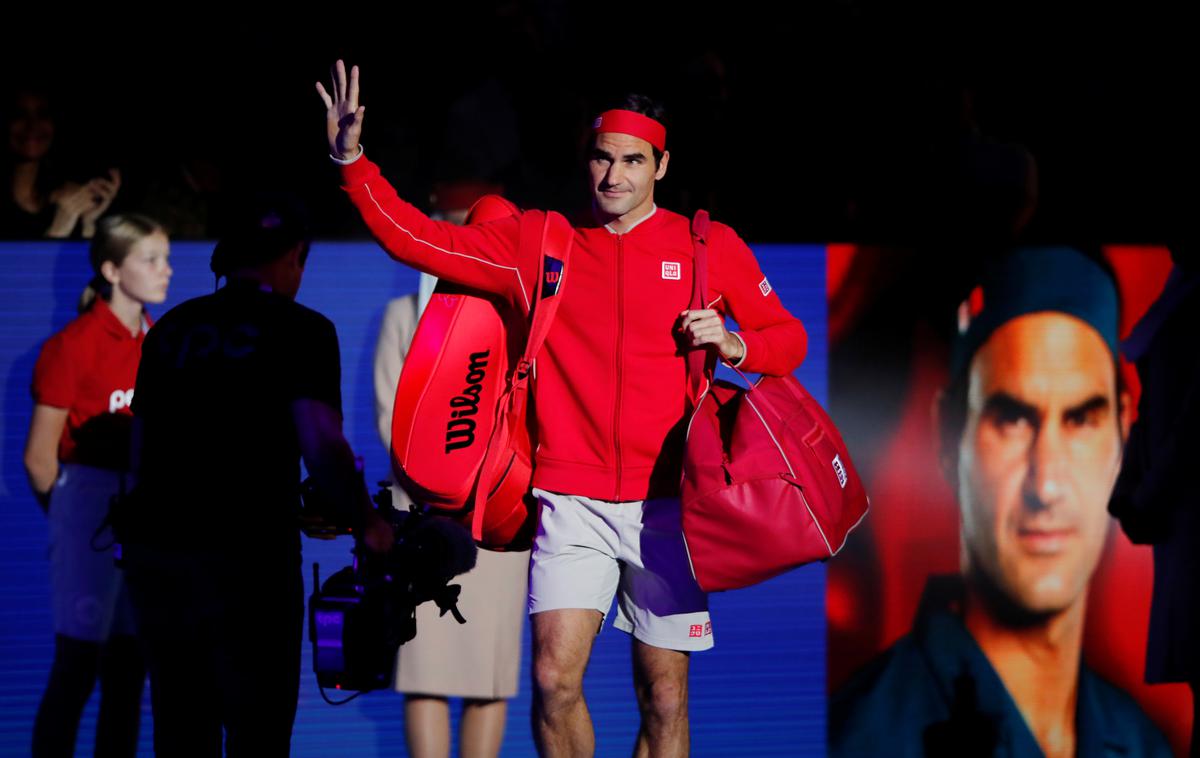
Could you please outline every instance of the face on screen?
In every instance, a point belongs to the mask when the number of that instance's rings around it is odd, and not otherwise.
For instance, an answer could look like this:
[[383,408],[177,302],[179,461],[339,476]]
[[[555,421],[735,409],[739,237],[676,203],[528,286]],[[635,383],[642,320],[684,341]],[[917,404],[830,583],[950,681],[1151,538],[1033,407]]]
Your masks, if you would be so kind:
[[1043,312],[1018,317],[998,328],[973,357],[970,367],[966,423],[959,448],[957,486],[962,516],[962,538],[969,567],[1018,608],[1033,614],[1053,614],[1081,601],[1102,549],[1109,525],[1107,502],[1119,468],[1122,441],[1113,357],[1100,335],[1083,321],[1059,312]]

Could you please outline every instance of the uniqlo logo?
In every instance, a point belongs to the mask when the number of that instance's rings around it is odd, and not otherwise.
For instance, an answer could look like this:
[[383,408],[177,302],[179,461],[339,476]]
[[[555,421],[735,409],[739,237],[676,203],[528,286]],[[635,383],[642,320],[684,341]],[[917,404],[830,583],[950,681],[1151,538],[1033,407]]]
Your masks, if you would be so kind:
[[701,625],[697,624],[698,625],[691,625],[690,629],[689,638],[698,638],[704,636],[705,631],[705,627]]
[[761,292],[764,297],[770,294],[772,290],[771,286],[765,277],[759,284],[758,286]]
[[662,264],[662,279],[667,280],[681,280],[681,265],[677,262],[664,262]]

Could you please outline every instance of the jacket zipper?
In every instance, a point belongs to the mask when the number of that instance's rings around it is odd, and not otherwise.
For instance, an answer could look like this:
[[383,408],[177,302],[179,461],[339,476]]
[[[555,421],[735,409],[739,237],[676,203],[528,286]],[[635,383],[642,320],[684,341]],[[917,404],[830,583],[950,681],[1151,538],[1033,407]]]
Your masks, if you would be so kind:
[[613,501],[621,501],[622,459],[620,445],[620,414],[622,386],[623,321],[623,243],[621,235],[616,235],[617,259],[616,273],[617,279],[616,297],[617,313],[617,336],[615,361],[616,377],[616,396],[613,421],[614,449],[616,461],[616,486]]

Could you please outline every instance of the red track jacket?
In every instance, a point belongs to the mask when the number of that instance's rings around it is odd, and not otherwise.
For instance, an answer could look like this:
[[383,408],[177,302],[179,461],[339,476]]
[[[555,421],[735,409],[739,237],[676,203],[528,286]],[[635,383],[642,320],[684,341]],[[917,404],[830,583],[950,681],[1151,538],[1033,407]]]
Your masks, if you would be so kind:
[[[616,502],[677,494],[688,405],[685,363],[675,337],[676,320],[691,302],[693,246],[688,218],[659,208],[622,236],[601,227],[577,228],[571,259],[560,286],[561,304],[538,361],[534,398],[538,424],[534,487]],[[522,254],[518,240],[519,222],[516,216],[470,227],[434,221],[401,199],[366,156],[342,167],[343,187],[382,246],[398,260],[449,281],[499,294],[527,312],[540,274],[536,255]],[[729,227],[714,222],[709,235],[708,305],[730,315],[738,324],[747,351],[739,367],[749,371],[783,376],[798,367],[806,353],[807,337],[802,323],[787,312],[761,271],[750,249]]]

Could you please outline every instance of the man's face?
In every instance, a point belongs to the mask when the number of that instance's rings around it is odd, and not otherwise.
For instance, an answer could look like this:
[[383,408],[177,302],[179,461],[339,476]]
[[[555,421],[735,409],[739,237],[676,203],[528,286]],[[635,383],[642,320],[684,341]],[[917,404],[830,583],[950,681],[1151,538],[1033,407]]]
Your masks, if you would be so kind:
[[973,357],[970,367],[966,424],[959,448],[958,490],[962,516],[962,537],[969,568],[987,578],[990,584],[1018,608],[1035,615],[1063,611],[1084,598],[1087,584],[1100,556],[1109,525],[1107,502],[1119,468],[1123,433],[1118,421],[1124,405],[1118,402],[1112,355],[1100,335],[1084,322],[1061,313],[1047,312],[1020,316],[997,329]]
[[595,136],[588,166],[594,202],[605,223],[617,220],[635,221],[649,213],[652,206],[655,181],[665,176],[669,154],[665,153],[656,167],[650,143],[640,138],[618,133],[602,133]]

